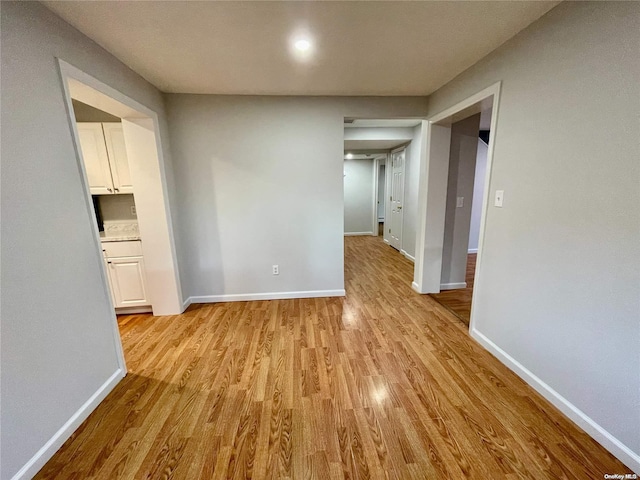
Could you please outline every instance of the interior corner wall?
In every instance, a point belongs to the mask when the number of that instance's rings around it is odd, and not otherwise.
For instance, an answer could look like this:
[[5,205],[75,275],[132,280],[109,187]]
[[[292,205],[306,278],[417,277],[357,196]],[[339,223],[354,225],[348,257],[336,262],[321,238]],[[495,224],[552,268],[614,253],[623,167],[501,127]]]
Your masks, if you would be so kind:
[[487,162],[488,145],[478,137],[477,142],[477,148],[475,172],[473,190],[472,203],[471,220],[469,232],[468,253],[476,253],[478,248],[478,244],[480,233],[480,228],[482,209],[484,200],[486,168]]
[[[448,182],[447,190],[443,250],[441,284],[450,286],[464,284],[466,277],[466,269],[470,231],[471,215],[479,131],[480,113],[453,124],[451,130]],[[462,207],[457,207],[457,197],[462,198]]]
[[[298,292],[335,292],[344,290],[344,193],[344,116],[376,118],[423,116],[426,110],[426,97],[293,97],[166,94],[174,161],[181,166],[175,170],[179,202],[180,226],[188,255],[181,259],[182,288],[199,301],[226,300],[248,295],[259,295],[263,298]],[[279,265],[280,275],[272,275],[272,264]]]
[[418,195],[420,176],[420,160],[422,140],[422,125],[417,125],[411,129],[411,142],[407,147],[405,158],[405,177],[403,213],[402,242],[402,249],[411,259],[415,257],[418,208]]
[[490,191],[504,190],[504,208],[488,207],[479,276],[475,283],[472,331],[473,335],[631,467],[640,472],[640,246],[640,148],[638,123],[640,104],[640,2],[564,2],[428,98],[430,115],[439,113],[496,82],[502,81],[496,130],[491,132],[494,142]]
[[[157,112],[165,133],[164,101],[158,90],[100,47],[37,2],[1,2],[1,145],[2,175],[1,179],[2,291],[1,382],[0,447],[2,451],[0,479],[13,478],[61,429],[119,370],[114,319],[101,274],[101,254],[94,236],[92,216],[82,184],[56,58],[64,60]],[[166,176],[170,191],[173,183],[169,151],[163,143]]]
[[374,193],[374,171],[375,163],[373,159],[347,159],[344,163],[344,234],[373,234],[372,226],[374,211],[373,199]]

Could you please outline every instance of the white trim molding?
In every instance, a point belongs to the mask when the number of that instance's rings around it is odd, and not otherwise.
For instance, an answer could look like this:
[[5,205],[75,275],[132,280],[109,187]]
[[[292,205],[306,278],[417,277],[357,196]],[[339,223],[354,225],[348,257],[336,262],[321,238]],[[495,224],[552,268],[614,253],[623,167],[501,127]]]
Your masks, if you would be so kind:
[[491,353],[558,409],[633,471],[640,473],[640,456],[610,433],[573,404],[502,349],[474,327],[470,331],[471,336],[487,350]]
[[238,301],[255,301],[266,300],[289,299],[311,298],[332,297],[342,297],[347,294],[343,288],[336,290],[299,291],[285,292],[260,293],[246,294],[230,294],[220,295],[192,296],[187,299],[188,304],[201,303],[235,302]]
[[412,262],[415,263],[415,257],[409,254],[403,249],[401,249],[400,252],[403,256]]
[[476,248],[470,248],[472,249],[468,249],[468,254],[474,254],[478,252],[478,249]]
[[440,289],[441,291],[445,290],[462,289],[467,287],[467,283],[465,282],[460,282],[456,283],[452,283],[440,284]]
[[37,473],[84,421],[125,376],[125,372],[119,367],[99,388],[35,454],[11,479],[14,480],[30,479]]
[[344,236],[377,236],[371,231],[367,232],[344,232]]
[[189,297],[185,299],[182,306],[182,312],[180,313],[184,313],[184,311],[190,306],[192,302],[191,297]]

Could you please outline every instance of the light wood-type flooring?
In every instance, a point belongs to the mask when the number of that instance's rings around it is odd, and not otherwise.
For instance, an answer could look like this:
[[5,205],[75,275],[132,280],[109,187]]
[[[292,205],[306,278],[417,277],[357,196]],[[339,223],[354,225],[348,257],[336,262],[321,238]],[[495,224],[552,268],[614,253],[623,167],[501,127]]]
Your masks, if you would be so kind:
[[119,318],[129,373],[42,470],[36,478],[83,479],[220,479],[224,478],[337,479],[602,479],[604,474],[630,471],[470,338],[463,324],[431,298],[411,291],[412,264],[383,243],[380,237],[349,237],[345,239],[346,297],[192,305],[183,315],[163,317],[133,315]]
[[467,255],[466,276],[465,280],[467,284],[466,288],[445,291],[431,295],[436,301],[448,309],[462,321],[465,325],[469,326],[470,321],[471,303],[473,292],[477,253]]

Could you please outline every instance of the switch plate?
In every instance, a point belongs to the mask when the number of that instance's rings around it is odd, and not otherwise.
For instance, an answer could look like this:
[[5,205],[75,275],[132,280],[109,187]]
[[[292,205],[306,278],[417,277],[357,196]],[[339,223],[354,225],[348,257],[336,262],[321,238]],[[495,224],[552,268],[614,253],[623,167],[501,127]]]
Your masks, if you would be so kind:
[[277,265],[273,265],[272,268],[273,275],[279,275],[279,266]]
[[133,216],[137,216],[136,207],[134,204],[130,209],[132,217]]
[[464,205],[464,197],[457,197],[457,201],[456,206],[458,208],[462,208]]
[[502,190],[496,190],[495,195],[494,206],[497,207],[503,207],[504,191]]

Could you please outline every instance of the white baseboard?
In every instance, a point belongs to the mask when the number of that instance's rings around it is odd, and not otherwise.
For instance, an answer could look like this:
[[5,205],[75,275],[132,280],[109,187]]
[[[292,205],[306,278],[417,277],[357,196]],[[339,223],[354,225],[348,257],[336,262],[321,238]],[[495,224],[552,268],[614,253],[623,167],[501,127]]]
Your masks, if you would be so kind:
[[189,304],[198,303],[213,303],[224,302],[247,301],[272,300],[281,299],[315,298],[324,297],[336,297],[347,295],[343,288],[338,290],[299,291],[287,292],[259,293],[251,294],[234,294],[220,295],[198,296],[193,296],[188,298]]
[[371,231],[367,231],[369,232],[344,232],[344,236],[372,236],[374,233]]
[[389,239],[383,238],[383,242],[387,244],[389,244],[391,243],[387,240]]
[[31,479],[46,463],[81,424],[113,389],[120,381],[125,376],[122,369],[117,369],[105,382],[69,419],[12,478],[12,480]]
[[513,371],[564,414],[621,461],[634,472],[640,473],[640,454],[633,451],[556,391],[494,343],[487,337],[474,328],[470,332],[471,336],[509,368]]
[[412,289],[418,293],[422,294],[422,292],[421,292],[418,284],[414,281],[411,286],[412,286]]
[[191,302],[191,297],[189,297],[183,302],[182,307],[182,313],[191,305],[192,301]]
[[410,255],[404,250],[401,249],[400,252],[403,256],[412,262],[415,263],[415,257],[414,257]]
[[477,253],[478,251],[478,249],[476,248],[472,249],[468,249],[468,254],[470,254]]
[[441,284],[440,287],[440,291],[445,290],[462,289],[467,287],[467,283],[465,282],[461,282],[457,283],[453,283]]

